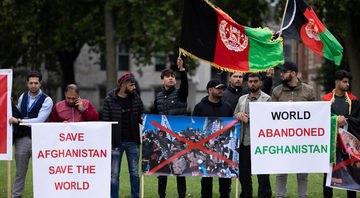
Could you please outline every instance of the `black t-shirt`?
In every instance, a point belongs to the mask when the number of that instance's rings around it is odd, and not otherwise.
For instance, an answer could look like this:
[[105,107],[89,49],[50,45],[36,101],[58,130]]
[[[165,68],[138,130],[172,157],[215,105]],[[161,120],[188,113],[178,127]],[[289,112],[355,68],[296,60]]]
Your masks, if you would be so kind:
[[337,115],[348,115],[349,113],[349,105],[347,101],[346,103],[346,99],[345,96],[341,96],[341,97],[335,95],[335,100],[331,106],[331,113],[333,113]]
[[134,142],[134,138],[133,136],[131,123],[132,105],[132,99],[133,98],[129,97],[124,98],[117,96],[122,108],[122,125],[121,134],[122,142]]

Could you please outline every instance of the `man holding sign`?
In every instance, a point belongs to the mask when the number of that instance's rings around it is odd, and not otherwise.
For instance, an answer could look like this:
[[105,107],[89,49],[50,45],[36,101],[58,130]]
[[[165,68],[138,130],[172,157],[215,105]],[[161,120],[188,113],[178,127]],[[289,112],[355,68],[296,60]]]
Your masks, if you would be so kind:
[[[218,79],[211,79],[208,83],[206,88],[209,96],[206,96],[194,107],[193,116],[224,117],[232,117],[233,113],[233,110],[230,104],[226,102],[222,99],[223,92],[223,88],[226,88],[226,85],[221,83]],[[212,187],[213,177],[203,177],[201,180],[201,192],[202,198],[212,198]],[[231,178],[219,178],[219,184],[220,198],[228,198],[231,190]]]
[[[240,148],[239,171],[239,177],[241,185],[242,190],[241,191],[240,197],[252,197],[253,193],[251,173],[251,164],[250,141],[250,127],[249,112],[250,114],[249,105],[250,102],[267,102],[271,100],[270,96],[260,90],[262,84],[261,77],[258,73],[251,73],[248,77],[248,86],[250,89],[250,93],[242,96],[240,98],[234,112],[234,117],[241,121],[240,138]],[[272,195],[271,187],[270,183],[269,174],[262,174],[257,176],[259,185],[258,192],[258,196],[264,198],[270,198]]]
[[[310,86],[302,82],[297,76],[298,69],[296,64],[292,62],[285,62],[283,66],[279,66],[278,68],[281,69],[281,84],[274,88],[271,101],[276,101],[283,102],[287,101],[291,102],[296,101],[316,101],[315,93],[314,89]],[[308,182],[308,173],[298,173],[297,176],[298,188],[297,190],[299,198],[305,198],[309,195],[307,194]],[[284,197],[285,198],[287,194],[286,184],[287,182],[287,174],[278,174],[276,177],[276,196],[280,198]]]
[[[42,81],[42,76],[38,71],[33,71],[27,74],[27,84],[29,91],[22,94],[19,98],[17,108],[21,116],[20,118],[11,117],[9,120],[9,124],[30,123],[40,123],[45,122],[49,115],[53,106],[53,102],[51,98],[44,93],[40,89]],[[28,167],[29,160],[32,154],[31,133],[31,126],[21,126],[17,134],[14,134],[15,144],[15,150],[16,172],[13,191],[12,196],[14,198],[20,198],[24,190],[25,186],[25,180]]]
[[[336,134],[337,127],[346,128],[351,133],[358,139],[360,139],[360,135],[359,131],[360,121],[359,102],[356,96],[349,92],[349,83],[352,78],[351,74],[344,70],[339,70],[334,73],[335,86],[334,90],[323,97],[322,98],[323,101],[331,101],[332,125],[336,125],[332,129],[332,134]],[[326,175],[325,173],[323,187],[324,187],[323,194],[325,198],[331,198],[333,195],[333,189],[325,186],[326,180]],[[356,191],[351,191],[347,190],[347,197],[350,198],[356,197]],[[338,170],[333,172],[333,177],[337,174],[339,175],[340,170]],[[335,140],[336,136],[333,136],[331,142],[332,145]],[[331,161],[332,162],[336,161],[334,156]],[[337,155],[341,156],[341,153],[337,153]],[[336,124],[332,123],[336,122]]]

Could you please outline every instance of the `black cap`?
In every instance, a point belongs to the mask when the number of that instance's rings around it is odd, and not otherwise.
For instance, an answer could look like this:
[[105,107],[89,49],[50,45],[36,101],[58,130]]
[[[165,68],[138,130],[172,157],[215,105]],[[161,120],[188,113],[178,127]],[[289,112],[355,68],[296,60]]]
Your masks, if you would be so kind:
[[208,83],[206,87],[206,89],[215,87],[216,88],[225,88],[228,87],[224,84],[220,84],[222,83],[217,79],[211,79]]
[[297,65],[295,63],[286,61],[282,66],[278,66],[277,68],[282,70],[286,70],[295,71],[297,74],[298,70]]

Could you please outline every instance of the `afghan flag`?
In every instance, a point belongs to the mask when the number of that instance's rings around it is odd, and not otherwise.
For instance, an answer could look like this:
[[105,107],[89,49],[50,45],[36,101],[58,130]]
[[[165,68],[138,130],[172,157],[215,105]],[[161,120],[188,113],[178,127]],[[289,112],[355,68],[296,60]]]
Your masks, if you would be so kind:
[[343,48],[341,45],[325,26],[321,22],[316,15],[313,9],[303,0],[289,0],[288,5],[285,16],[284,22],[284,26],[282,29],[282,36],[302,41],[306,46],[318,54],[332,61],[335,61],[335,64],[339,66],[341,62],[343,55]]
[[182,23],[182,35],[180,47],[180,51],[192,57],[209,63],[217,68],[227,71],[235,72],[254,72],[266,70],[272,67],[284,64],[283,55],[282,39],[272,40],[272,32],[268,29],[256,29],[243,26],[238,24],[229,16],[219,8],[207,0],[185,0]]
[[[356,139],[360,139],[360,103],[356,96],[351,93],[352,92],[347,91],[346,93],[345,91],[345,101],[348,103],[349,109],[347,110],[348,114],[346,115],[338,115],[332,112],[331,115],[331,126],[330,159],[330,163],[335,163],[336,161],[336,153],[335,151],[337,143],[337,137],[342,138],[338,131],[339,125],[338,127],[337,121],[340,117],[344,117],[347,118],[348,129],[347,130],[353,134]],[[335,102],[335,89],[334,91],[327,94],[321,98],[321,101],[329,101],[331,102],[332,110],[334,107],[334,109],[338,108],[337,106],[333,107],[333,103]],[[342,141],[342,139],[339,140]]]

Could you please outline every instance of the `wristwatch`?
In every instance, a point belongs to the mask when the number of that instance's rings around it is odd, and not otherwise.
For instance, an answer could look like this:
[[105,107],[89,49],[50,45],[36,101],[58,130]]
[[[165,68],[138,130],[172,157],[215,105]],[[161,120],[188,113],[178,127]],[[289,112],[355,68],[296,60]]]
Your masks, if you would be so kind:
[[21,120],[19,117],[18,120],[17,118],[18,124],[19,124]]

